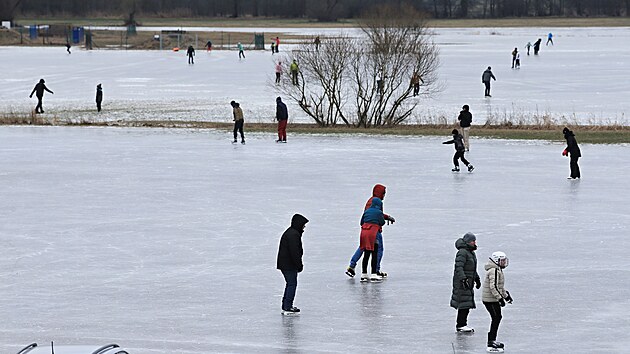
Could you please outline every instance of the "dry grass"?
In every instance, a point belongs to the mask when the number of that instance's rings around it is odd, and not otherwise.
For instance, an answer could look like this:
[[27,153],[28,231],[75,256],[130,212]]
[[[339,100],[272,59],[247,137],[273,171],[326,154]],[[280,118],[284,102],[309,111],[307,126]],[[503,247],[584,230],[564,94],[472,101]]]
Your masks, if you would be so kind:
[[[77,120],[65,120],[55,116],[23,115],[10,113],[0,116],[0,125],[45,125],[68,126],[97,126],[162,128],[213,129],[227,131],[231,131],[234,126],[230,123],[168,120],[141,120],[135,121],[131,120],[106,122],[81,119]],[[448,137],[455,126],[451,124],[418,124],[400,125],[395,127],[359,128],[340,126],[323,128],[313,124],[289,124],[288,131],[294,134],[331,134],[335,135],[356,134],[380,135],[417,136],[439,136]],[[518,125],[495,125],[473,126],[471,130],[471,136],[478,137],[502,139],[533,140],[563,141],[562,128],[566,125]],[[575,131],[580,143],[613,144],[630,144],[630,126],[578,125],[570,125],[571,129]],[[266,132],[274,135],[278,128],[274,123],[246,123],[245,130],[252,132]]]

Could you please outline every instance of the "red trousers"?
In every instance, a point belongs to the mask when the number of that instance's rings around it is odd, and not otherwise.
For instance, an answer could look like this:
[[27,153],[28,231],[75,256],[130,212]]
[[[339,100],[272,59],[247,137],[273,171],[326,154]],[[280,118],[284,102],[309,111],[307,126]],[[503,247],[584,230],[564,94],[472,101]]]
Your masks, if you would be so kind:
[[282,141],[286,141],[286,129],[288,120],[284,119],[285,120],[279,120],[278,123],[278,140]]

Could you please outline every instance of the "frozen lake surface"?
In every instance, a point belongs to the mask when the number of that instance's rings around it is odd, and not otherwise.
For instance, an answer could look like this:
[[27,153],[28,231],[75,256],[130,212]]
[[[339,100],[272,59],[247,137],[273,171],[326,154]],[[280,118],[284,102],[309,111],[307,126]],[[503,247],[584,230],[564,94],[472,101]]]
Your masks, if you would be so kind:
[[[88,52],[76,48],[70,56],[65,51],[65,47],[37,48],[0,47],[0,112],[29,112],[37,102],[27,96],[42,76],[56,95],[45,95],[44,106],[48,113],[74,119],[103,120],[134,119],[169,119],[231,121],[230,100],[240,101],[247,121],[270,122],[274,120],[275,98],[278,94],[269,83],[274,72],[274,57],[267,51],[246,51],[246,59],[239,61],[237,51],[216,51],[208,53],[197,47],[196,65],[188,65],[184,51],[120,51],[98,50]],[[628,125],[630,88],[627,68],[630,63],[630,28],[553,28],[555,46],[543,46],[539,56],[526,56],[525,43],[541,38],[544,44],[549,28],[511,28],[437,29],[434,38],[441,52],[439,74],[445,90],[433,97],[418,98],[420,104],[410,122],[435,122],[439,116],[454,120],[463,104],[469,104],[476,123],[484,123],[488,117],[531,120],[532,115],[547,116],[571,123],[616,123]],[[484,98],[481,75],[487,66],[492,66],[497,80],[492,83],[492,99]],[[101,82],[104,90],[104,110],[100,115],[95,112],[95,86]],[[311,122],[296,105],[290,104],[290,118],[297,122]],[[511,70],[511,51],[517,46],[521,54],[522,69]],[[321,33],[329,35],[342,31],[356,36],[357,29],[321,29]],[[284,29],[285,33],[313,34],[313,29]],[[281,44],[281,51],[294,48],[287,44]],[[200,37],[200,46],[207,40]],[[212,38],[217,45],[218,38]]]
[[[471,312],[468,323],[478,331],[472,336],[455,334],[455,311],[449,307],[455,240],[469,230],[478,235],[479,272],[492,251],[503,250],[511,260],[506,272],[506,286],[516,301],[505,307],[499,337],[510,353],[623,353],[630,349],[630,301],[626,295],[630,278],[629,238],[630,212],[626,182],[628,146],[582,145],[582,180],[568,182],[569,167],[560,143],[472,139],[468,158],[476,167],[474,173],[451,173],[452,146],[441,145],[442,138],[291,135],[288,144],[273,144],[273,135],[247,134],[248,145],[231,146],[229,133],[204,130],[182,130],[0,126],[0,241],[2,245],[0,260],[0,352],[11,354],[30,342],[69,344],[115,342],[135,353],[337,353],[360,352],[403,353],[483,353],[490,319],[476,291],[477,309]],[[381,284],[364,284],[343,274],[347,263],[358,244],[361,210],[376,182],[388,186],[384,211],[396,217],[396,224],[385,227],[383,268],[391,276]],[[275,267],[278,240],[295,212],[310,218],[304,237],[304,272],[300,274],[296,302],[303,312],[297,319],[279,315],[284,280]]]

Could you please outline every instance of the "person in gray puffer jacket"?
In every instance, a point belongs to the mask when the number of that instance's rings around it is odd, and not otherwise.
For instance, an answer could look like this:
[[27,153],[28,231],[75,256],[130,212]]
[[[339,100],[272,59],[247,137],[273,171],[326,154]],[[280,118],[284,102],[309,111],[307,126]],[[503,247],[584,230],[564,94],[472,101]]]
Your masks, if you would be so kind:
[[501,307],[504,307],[506,303],[512,303],[512,299],[509,293],[504,286],[504,276],[503,269],[508,266],[509,260],[504,252],[497,251],[493,253],[488,262],[484,267],[486,273],[483,284],[482,301],[491,317],[490,331],[488,333],[487,347],[489,352],[496,351],[504,348],[504,344],[496,341],[499,324],[502,318],[501,311]]
[[453,288],[450,306],[458,310],[456,328],[457,332],[474,332],[473,328],[467,326],[467,319],[470,309],[476,308],[474,298],[474,293],[473,284],[478,290],[481,286],[481,281],[477,271],[477,259],[474,252],[477,248],[476,241],[476,236],[472,233],[468,232],[461,238],[456,241],[455,246],[458,250],[455,261],[453,280]]

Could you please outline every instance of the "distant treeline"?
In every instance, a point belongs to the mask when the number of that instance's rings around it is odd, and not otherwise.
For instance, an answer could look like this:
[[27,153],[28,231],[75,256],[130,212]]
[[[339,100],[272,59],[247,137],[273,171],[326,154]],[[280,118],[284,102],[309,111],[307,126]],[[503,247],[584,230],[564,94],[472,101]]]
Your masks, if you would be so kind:
[[160,17],[240,17],[247,16],[260,17],[309,18],[326,21],[357,17],[374,5],[389,3],[396,5],[406,3],[434,18],[489,18],[543,16],[628,16],[630,12],[630,0],[216,0],[215,0],[0,0],[0,17],[7,20],[19,14],[26,16],[113,16],[128,17],[133,12],[135,16]]

